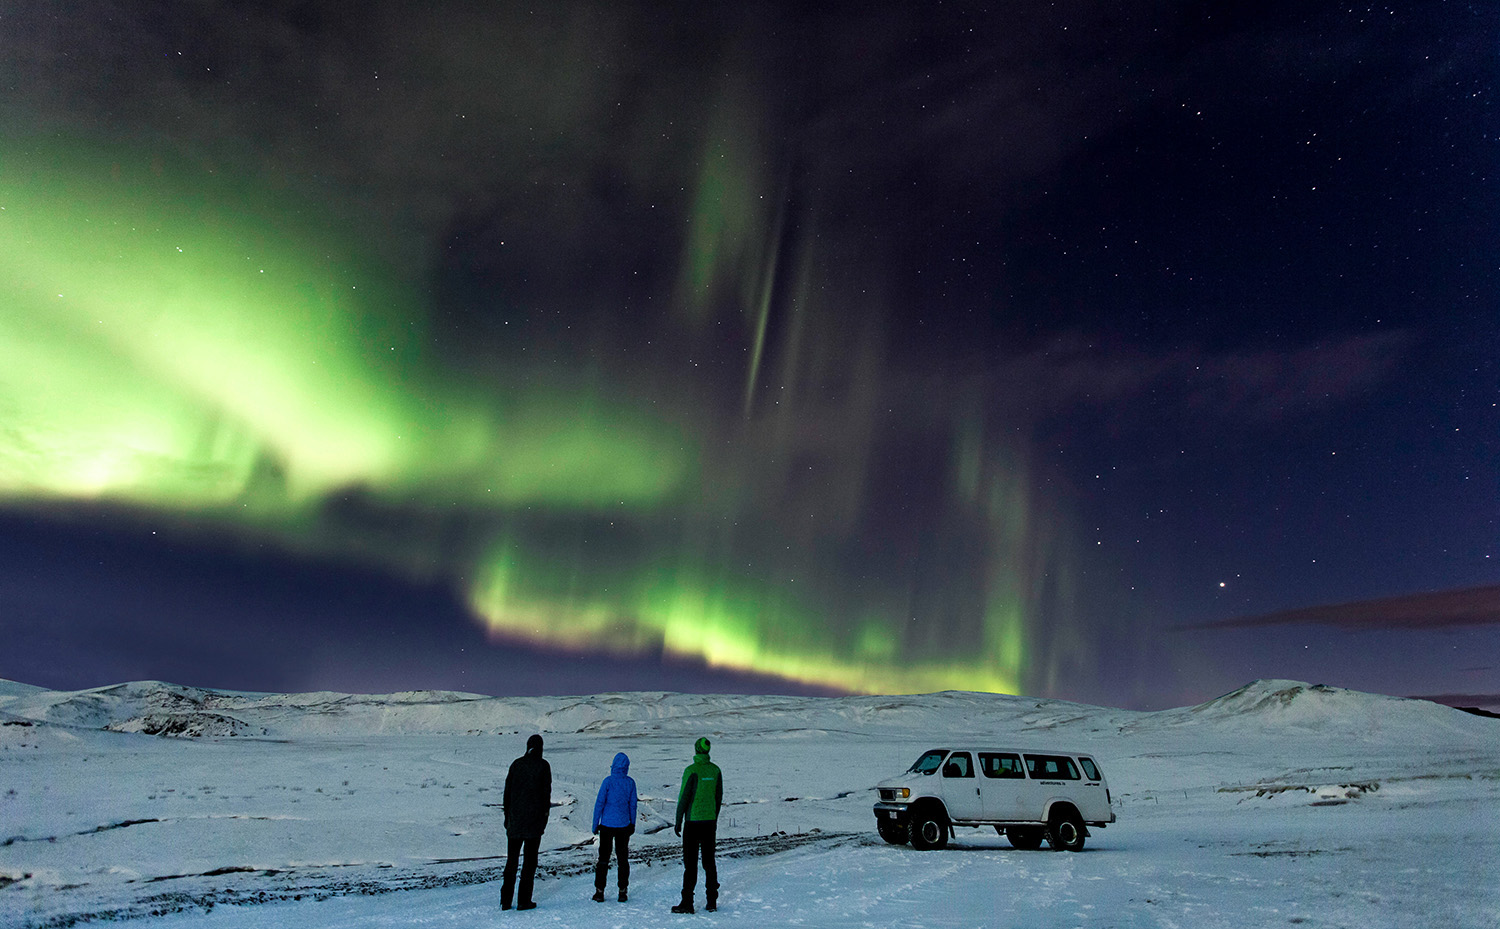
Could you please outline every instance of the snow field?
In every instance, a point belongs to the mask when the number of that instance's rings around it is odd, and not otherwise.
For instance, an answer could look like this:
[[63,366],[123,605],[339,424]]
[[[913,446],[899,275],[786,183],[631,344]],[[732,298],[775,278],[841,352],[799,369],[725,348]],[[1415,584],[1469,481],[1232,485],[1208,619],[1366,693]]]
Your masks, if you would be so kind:
[[[1500,920],[1500,725],[1433,705],[1283,682],[1263,682],[1203,707],[1146,714],[983,695],[824,700],[612,695],[501,702],[455,695],[348,698],[342,695],[181,695],[167,685],[131,685],[78,696],[0,688],[0,925],[26,928],[122,918],[161,927],[566,926],[1067,927],[1495,927]],[[1095,754],[1110,781],[1119,823],[1094,832],[1083,854],[1016,851],[990,829],[960,828],[948,850],[926,853],[882,843],[873,829],[871,786],[900,771],[925,748],[959,742],[1083,748]],[[497,907],[504,842],[499,806],[505,771],[532,730],[517,721],[539,723],[554,774],[554,808],[544,843],[534,911],[501,913]],[[680,773],[697,735],[710,735],[727,784],[720,830],[721,911],[697,915],[670,915],[681,881],[680,846],[670,828]],[[591,902],[593,849],[588,832],[594,796],[616,750],[628,753],[641,798],[629,903],[617,904],[612,872],[605,905]],[[206,701],[267,738],[166,738],[129,732],[130,721],[165,712],[198,713]]]

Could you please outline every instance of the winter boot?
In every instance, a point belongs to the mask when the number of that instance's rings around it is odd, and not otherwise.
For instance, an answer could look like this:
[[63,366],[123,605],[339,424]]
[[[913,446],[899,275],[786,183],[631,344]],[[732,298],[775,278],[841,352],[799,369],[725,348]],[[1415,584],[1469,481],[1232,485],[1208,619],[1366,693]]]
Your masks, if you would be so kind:
[[595,893],[593,894],[591,898],[593,902],[604,902],[604,893],[602,889],[596,889]]
[[626,889],[619,889],[618,898],[618,902],[622,903],[627,902],[628,897]]
[[716,884],[706,889],[706,910],[709,912],[715,912],[717,908],[718,885]]
[[684,914],[691,914],[695,913],[692,899],[685,896],[680,904],[674,905],[671,909],[671,913]]

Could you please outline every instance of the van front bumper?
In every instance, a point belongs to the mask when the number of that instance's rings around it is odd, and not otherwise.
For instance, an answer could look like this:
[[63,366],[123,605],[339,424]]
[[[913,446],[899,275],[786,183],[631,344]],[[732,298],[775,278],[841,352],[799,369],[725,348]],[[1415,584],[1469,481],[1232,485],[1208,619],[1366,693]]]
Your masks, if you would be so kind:
[[877,821],[897,825],[903,825],[908,822],[910,813],[910,804],[882,801],[874,804],[873,811]]

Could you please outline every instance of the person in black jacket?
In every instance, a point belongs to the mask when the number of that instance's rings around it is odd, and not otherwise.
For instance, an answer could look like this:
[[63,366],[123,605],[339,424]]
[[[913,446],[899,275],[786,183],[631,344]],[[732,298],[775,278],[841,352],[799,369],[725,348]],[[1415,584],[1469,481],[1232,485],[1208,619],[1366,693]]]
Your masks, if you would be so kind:
[[503,800],[504,824],[508,840],[508,849],[501,892],[501,909],[511,909],[512,894],[515,887],[518,857],[524,855],[524,861],[521,865],[517,910],[534,909],[532,894],[540,840],[544,832],[550,810],[551,774],[549,763],[542,758],[543,741],[539,733],[529,737],[525,754],[511,763],[506,779]]

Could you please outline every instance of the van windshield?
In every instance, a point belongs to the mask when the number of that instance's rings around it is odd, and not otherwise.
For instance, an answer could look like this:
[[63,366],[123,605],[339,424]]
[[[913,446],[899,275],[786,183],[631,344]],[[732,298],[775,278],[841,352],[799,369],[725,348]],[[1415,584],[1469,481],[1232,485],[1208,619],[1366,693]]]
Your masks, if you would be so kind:
[[944,757],[948,754],[948,750],[941,749],[927,751],[917,759],[909,769],[907,773],[917,773],[930,776],[938,770]]

